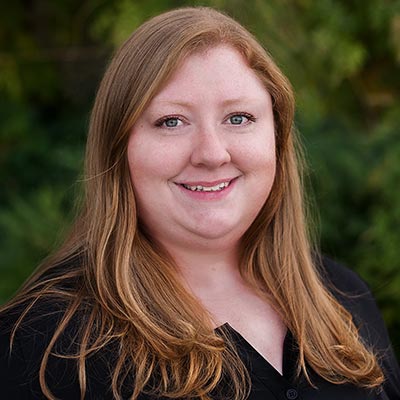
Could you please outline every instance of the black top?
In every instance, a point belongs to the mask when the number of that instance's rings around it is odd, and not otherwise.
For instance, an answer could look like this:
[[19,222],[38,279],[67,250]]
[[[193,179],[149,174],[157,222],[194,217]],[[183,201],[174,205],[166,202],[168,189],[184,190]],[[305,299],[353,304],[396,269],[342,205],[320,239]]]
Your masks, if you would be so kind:
[[[238,349],[239,354],[249,371],[252,381],[252,389],[249,400],[319,400],[400,400],[400,370],[391,347],[388,335],[377,307],[365,283],[353,272],[333,262],[324,260],[324,273],[327,285],[337,298],[352,314],[364,341],[378,352],[386,378],[383,388],[371,391],[351,385],[336,385],[326,381],[311,371],[312,386],[302,377],[297,381],[294,376],[296,367],[296,343],[289,331],[284,341],[283,365],[283,376],[276,371],[240,334],[227,324],[217,329],[225,329],[230,333]],[[38,374],[39,364],[45,349],[63,312],[63,307],[53,302],[34,307],[25,323],[17,332],[10,357],[9,346],[10,330],[19,314],[9,312],[0,316],[0,398],[9,399],[45,399],[39,387]],[[88,388],[85,399],[112,399],[110,376],[110,366],[117,355],[115,350],[104,350],[89,358],[87,364]],[[58,399],[81,399],[75,364],[73,360],[50,357],[47,375],[47,383]],[[73,337],[75,328],[84,322],[76,318],[73,325],[63,336],[60,349],[65,352],[77,350]],[[125,388],[124,398],[129,399],[129,388]],[[141,395],[139,400],[152,400],[149,396]]]

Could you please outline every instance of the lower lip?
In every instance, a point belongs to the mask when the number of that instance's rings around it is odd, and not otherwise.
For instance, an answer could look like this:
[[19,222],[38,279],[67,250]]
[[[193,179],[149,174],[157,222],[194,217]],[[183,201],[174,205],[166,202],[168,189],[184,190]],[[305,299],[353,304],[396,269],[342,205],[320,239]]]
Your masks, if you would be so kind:
[[183,187],[182,185],[177,185],[182,192],[187,196],[188,196],[193,199],[200,200],[208,201],[211,200],[220,200],[225,198],[232,191],[234,186],[235,186],[237,179],[238,178],[236,178],[231,181],[229,185],[223,189],[218,191],[192,191]]

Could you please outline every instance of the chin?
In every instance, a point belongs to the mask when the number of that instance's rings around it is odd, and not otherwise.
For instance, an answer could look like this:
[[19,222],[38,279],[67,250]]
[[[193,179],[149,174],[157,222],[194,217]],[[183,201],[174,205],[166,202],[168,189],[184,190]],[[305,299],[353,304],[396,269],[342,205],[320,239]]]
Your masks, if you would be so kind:
[[198,237],[210,241],[214,241],[223,244],[223,242],[230,243],[238,242],[249,226],[225,225],[219,224],[213,224],[203,228],[196,227],[196,229],[192,229],[191,232]]

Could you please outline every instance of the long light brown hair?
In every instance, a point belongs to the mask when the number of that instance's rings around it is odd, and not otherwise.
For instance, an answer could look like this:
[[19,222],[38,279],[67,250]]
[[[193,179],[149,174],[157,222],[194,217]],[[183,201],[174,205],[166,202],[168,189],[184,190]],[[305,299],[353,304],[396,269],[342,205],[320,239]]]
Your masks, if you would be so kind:
[[[91,116],[85,167],[85,197],[81,211],[66,242],[34,275],[6,308],[28,301],[31,305],[40,298],[57,298],[66,301],[67,309],[47,349],[41,364],[40,380],[43,391],[49,398],[53,398],[45,379],[45,369],[54,345],[74,315],[83,312],[87,317],[79,335],[80,346],[79,353],[69,355],[76,358],[82,399],[86,390],[85,362],[88,356],[102,349],[113,341],[118,341],[120,353],[111,375],[114,397],[120,398],[121,383],[128,374],[133,376],[133,400],[144,390],[160,396],[209,399],[222,378],[232,381],[232,398],[243,399],[247,396],[249,378],[228,338],[214,332],[209,316],[196,298],[183,287],[173,260],[146,233],[138,220],[126,156],[127,143],[133,124],[186,56],[220,44],[227,44],[240,52],[272,97],[276,136],[276,175],[271,194],[257,217],[244,236],[241,245],[240,271],[244,279],[268,301],[272,301],[299,346],[298,372],[308,377],[309,367],[328,381],[339,384],[348,382],[371,388],[381,384],[383,377],[375,356],[362,342],[350,315],[335,299],[325,287],[317,271],[306,227],[301,178],[301,167],[293,124],[294,102],[291,86],[268,54],[249,32],[228,16],[209,8],[180,8],[160,15],[141,25],[117,51],[108,68],[99,88]],[[70,259],[68,271],[55,272],[59,263]],[[72,291],[63,284],[70,278],[77,281]],[[19,320],[19,324],[28,311],[29,306]]]

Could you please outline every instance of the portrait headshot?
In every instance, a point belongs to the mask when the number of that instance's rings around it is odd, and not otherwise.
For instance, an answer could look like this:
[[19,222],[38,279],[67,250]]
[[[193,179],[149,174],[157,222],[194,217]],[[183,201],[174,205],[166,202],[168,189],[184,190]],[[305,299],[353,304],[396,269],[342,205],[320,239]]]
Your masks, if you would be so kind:
[[[349,99],[345,84],[357,82],[337,53],[334,58],[335,66],[320,72],[327,86],[318,88],[311,83],[295,84],[308,70],[297,63],[298,75],[274,60],[274,49],[284,48],[277,38],[271,50],[249,11],[242,19],[222,7],[184,4],[180,7],[154,11],[137,21],[127,12],[125,21],[132,18],[131,29],[111,54],[92,49],[85,54],[93,60],[106,60],[94,87],[89,89],[92,105],[85,128],[86,152],[68,160],[79,173],[79,189],[63,204],[73,216],[57,225],[57,243],[37,260],[32,260],[11,293],[4,295],[0,311],[0,380],[4,399],[87,399],[316,400],[400,400],[400,371],[393,328],[398,324],[394,303],[382,308],[395,290],[395,273],[383,266],[390,252],[380,251],[376,228],[384,232],[384,218],[366,228],[361,217],[348,217],[371,192],[359,189],[366,171],[350,157],[352,146],[365,140],[356,137],[350,145],[344,140],[345,122],[328,122],[330,105],[336,103],[323,90],[332,86]],[[40,232],[47,216],[59,215],[44,195],[39,202],[43,214],[32,213],[32,226]],[[55,151],[64,129],[57,127],[50,146],[39,158],[66,162],[65,153]],[[309,46],[305,44],[300,57],[307,56],[312,67],[323,34],[315,32]],[[383,126],[368,147],[369,158],[383,141]],[[364,53],[351,49],[354,72]],[[365,182],[381,182],[378,166]],[[47,119],[58,106],[50,101],[43,114]],[[336,105],[358,118],[354,110],[337,99]],[[1,227],[14,220],[0,211]],[[281,27],[281,31],[297,36],[295,26]],[[5,248],[4,257],[11,272],[13,259]],[[53,174],[46,163],[49,183],[61,178]],[[104,19],[94,27],[111,26],[112,19]],[[11,247],[12,253],[25,252],[24,245]],[[25,211],[22,199],[9,202]],[[335,68],[347,78],[327,74]],[[370,105],[382,114],[382,103]],[[34,229],[26,237],[35,244]],[[317,105],[319,96],[329,99]],[[371,242],[369,256],[363,253]],[[367,279],[376,273],[380,280]],[[55,239],[47,230],[48,241]],[[27,181],[30,170],[24,166]]]

